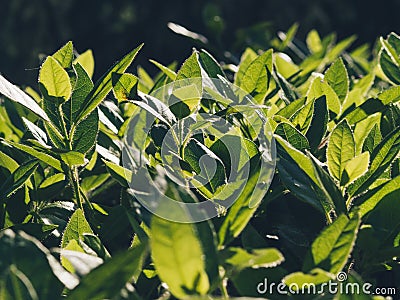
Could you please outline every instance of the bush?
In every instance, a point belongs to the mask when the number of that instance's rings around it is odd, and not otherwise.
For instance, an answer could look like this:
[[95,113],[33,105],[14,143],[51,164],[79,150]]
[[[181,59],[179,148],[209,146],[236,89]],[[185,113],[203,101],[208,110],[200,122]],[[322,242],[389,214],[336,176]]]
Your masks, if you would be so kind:
[[[330,285],[367,284],[365,299],[379,299],[371,294],[378,287],[386,287],[385,295],[393,294],[399,285],[400,190],[399,161],[400,38],[393,32],[372,51],[364,46],[348,52],[353,36],[336,43],[334,34],[321,39],[316,31],[309,32],[305,44],[294,41],[294,28],[271,42],[273,49],[257,52],[249,48],[243,53],[239,65],[220,64],[205,50],[195,50],[179,69],[151,61],[161,71],[153,78],[140,67],[135,75],[126,72],[140,50],[141,45],[126,55],[93,84],[94,59],[90,50],[76,56],[71,41],[44,61],[39,72],[39,91],[27,87],[24,92],[0,75],[0,91],[3,95],[0,113],[2,120],[0,154],[1,179],[0,234],[0,295],[5,299],[105,299],[201,298],[236,296],[312,299],[317,295],[347,299],[346,290],[332,290]],[[305,288],[315,284],[314,294]]]

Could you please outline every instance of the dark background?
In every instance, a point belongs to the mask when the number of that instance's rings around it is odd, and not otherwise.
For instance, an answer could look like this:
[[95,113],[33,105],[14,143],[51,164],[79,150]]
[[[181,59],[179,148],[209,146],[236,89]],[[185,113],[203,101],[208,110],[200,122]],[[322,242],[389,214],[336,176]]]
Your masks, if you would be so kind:
[[391,0],[375,1],[317,0],[272,0],[268,1],[250,0],[189,1],[177,0],[166,1],[152,0],[133,1],[125,0],[0,0],[0,72],[16,84],[35,84],[40,63],[40,54],[51,54],[68,40],[73,40],[77,51],[82,52],[89,48],[93,49],[96,61],[96,79],[115,61],[142,42],[146,45],[136,61],[152,74],[157,70],[147,62],[150,57],[164,64],[168,64],[175,60],[180,62],[189,55],[193,46],[202,46],[195,41],[173,33],[166,25],[171,21],[180,24],[191,30],[205,35],[210,41],[209,50],[220,59],[227,59],[221,56],[228,49],[235,59],[247,44],[251,44],[266,48],[278,29],[285,31],[296,21],[300,26],[297,37],[304,40],[307,32],[315,27],[322,36],[335,31],[339,39],[354,34],[358,36],[357,45],[365,42],[373,44],[378,36],[385,35],[391,31],[399,31],[400,19],[400,1]]

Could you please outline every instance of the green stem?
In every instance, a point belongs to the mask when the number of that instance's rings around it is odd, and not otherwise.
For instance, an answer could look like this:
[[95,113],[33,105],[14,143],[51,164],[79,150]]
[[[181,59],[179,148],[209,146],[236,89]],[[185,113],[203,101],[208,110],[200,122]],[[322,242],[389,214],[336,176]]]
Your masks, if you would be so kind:
[[224,300],[225,299],[229,299],[229,295],[226,287],[226,280],[225,278],[221,280],[220,285],[220,289]]
[[69,150],[72,150],[71,140],[70,139],[67,131],[66,124],[64,120],[62,108],[62,105],[59,105],[58,108],[59,118],[61,121],[64,138],[64,140],[67,144]]
[[72,184],[76,199],[78,207],[79,208],[83,210],[83,204],[82,197],[80,191],[79,176],[77,167],[72,167],[70,170],[70,179]]

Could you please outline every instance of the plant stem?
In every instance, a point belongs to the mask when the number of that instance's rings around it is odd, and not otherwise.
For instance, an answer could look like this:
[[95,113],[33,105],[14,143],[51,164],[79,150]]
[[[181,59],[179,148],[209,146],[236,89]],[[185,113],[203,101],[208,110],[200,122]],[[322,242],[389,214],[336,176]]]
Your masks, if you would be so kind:
[[64,141],[68,144],[66,144],[70,151],[72,147],[70,140],[67,130],[65,121],[64,120],[62,108],[62,105],[59,105],[58,107],[59,119],[61,120],[62,128],[64,137]]
[[225,278],[221,280],[220,285],[220,289],[224,300],[225,299],[229,299],[229,295],[226,287],[226,280]]
[[71,167],[70,172],[70,178],[73,188],[77,202],[78,208],[82,209],[83,211],[83,204],[82,198],[80,193],[79,176],[77,167]]

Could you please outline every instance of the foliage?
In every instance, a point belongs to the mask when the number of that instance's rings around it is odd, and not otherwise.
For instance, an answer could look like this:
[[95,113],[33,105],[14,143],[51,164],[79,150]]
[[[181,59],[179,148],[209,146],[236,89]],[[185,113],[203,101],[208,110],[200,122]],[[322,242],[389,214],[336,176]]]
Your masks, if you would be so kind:
[[[281,40],[274,40],[272,49],[262,52],[246,49],[238,65],[219,64],[206,50],[195,51],[178,69],[152,61],[161,71],[152,79],[142,68],[134,75],[126,72],[140,50],[140,45],[117,62],[94,84],[92,78],[94,62],[90,50],[78,57],[71,41],[44,61],[39,72],[39,89],[22,90],[0,76],[1,104],[0,185],[0,299],[7,299],[175,299],[208,299],[231,296],[263,297],[256,288],[265,279],[285,283],[287,293],[291,284],[314,283],[321,287],[344,271],[351,282],[369,282],[375,286],[400,286],[399,244],[400,230],[400,150],[400,38],[394,33],[381,39],[376,51],[370,52],[364,47],[349,51],[353,36],[337,43],[333,35],[321,39],[316,31],[310,32],[304,46],[293,43],[294,29]],[[139,171],[134,158],[130,169],[123,162],[123,143],[132,123],[144,129],[151,123],[152,131],[134,130],[131,145],[145,146],[141,161],[165,194],[182,203],[200,202],[217,198],[222,188],[231,187],[232,194],[241,189],[236,202],[229,208],[216,204],[217,217],[199,222],[183,224],[164,219],[147,211],[132,194],[132,190],[147,187],[146,182],[132,180]],[[206,121],[192,124],[200,133],[185,141],[176,152],[171,147],[169,159],[178,159],[181,167],[175,178],[198,176],[198,184],[186,191],[159,169],[167,167],[160,150],[168,129],[196,111],[221,117],[236,126],[224,136],[244,149],[235,160],[240,170],[249,169],[249,180],[242,185],[239,171],[236,182],[227,183],[228,174],[234,172],[221,136],[205,134]],[[256,181],[263,176],[260,164],[263,154],[254,128],[264,129],[243,119],[246,109],[267,116],[267,123],[274,133],[277,161],[270,189]],[[210,85],[213,77],[225,83],[214,96],[220,103],[213,103],[203,98],[203,92],[212,93],[210,86],[201,81],[185,87],[180,82],[199,77]],[[164,94],[166,84],[172,84],[174,98],[191,95],[188,101],[165,103],[153,96],[156,90]],[[242,111],[229,106],[229,96],[246,99],[249,95],[256,101]],[[214,157],[216,172],[210,175],[205,167],[204,157]],[[273,294],[267,296],[274,299],[297,298],[295,294]],[[172,212],[182,220],[191,220],[184,209]],[[245,94],[235,94],[228,82],[234,82]],[[373,299],[372,295],[354,296],[354,299]],[[336,294],[335,299],[345,299],[344,295]],[[301,299],[314,296],[301,295]]]

